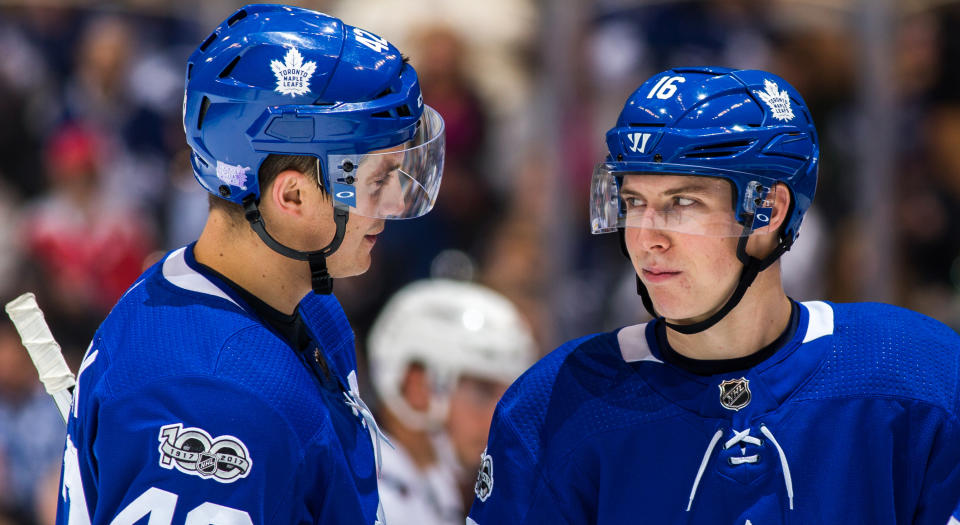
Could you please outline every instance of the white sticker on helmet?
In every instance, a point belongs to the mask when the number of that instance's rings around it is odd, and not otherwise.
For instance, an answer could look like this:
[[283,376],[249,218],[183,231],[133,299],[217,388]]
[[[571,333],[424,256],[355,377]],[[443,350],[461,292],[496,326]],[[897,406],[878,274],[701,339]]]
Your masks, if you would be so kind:
[[239,187],[246,191],[247,173],[251,168],[238,165],[233,165],[222,162],[218,160],[216,166],[216,174],[219,179],[227,184]]
[[272,60],[270,65],[277,79],[277,86],[274,90],[285,95],[297,96],[310,93],[309,82],[316,68],[316,63],[312,61],[303,62],[303,57],[296,48],[291,48],[284,57],[283,63],[277,60]]

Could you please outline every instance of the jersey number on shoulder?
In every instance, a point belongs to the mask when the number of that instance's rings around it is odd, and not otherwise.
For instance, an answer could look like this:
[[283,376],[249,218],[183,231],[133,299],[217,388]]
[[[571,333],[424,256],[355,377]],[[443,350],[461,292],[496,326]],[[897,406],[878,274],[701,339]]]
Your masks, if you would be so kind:
[[[172,525],[178,495],[152,486],[131,502],[111,521],[110,525],[133,525],[148,515],[147,525]],[[84,493],[79,465],[78,453],[68,434],[64,459],[63,485],[61,493],[63,498],[68,501],[68,524],[73,525],[87,525],[91,523]],[[252,520],[247,512],[207,502],[193,509],[187,514],[184,525],[253,525]]]

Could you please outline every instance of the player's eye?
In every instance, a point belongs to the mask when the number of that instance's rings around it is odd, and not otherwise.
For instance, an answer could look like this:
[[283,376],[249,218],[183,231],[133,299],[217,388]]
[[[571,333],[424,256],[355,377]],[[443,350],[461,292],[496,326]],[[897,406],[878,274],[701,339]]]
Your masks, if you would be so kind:
[[634,197],[626,197],[624,200],[625,206],[630,209],[641,207],[645,204],[641,199]]
[[674,204],[679,207],[689,207],[698,204],[696,200],[686,197],[675,197]]

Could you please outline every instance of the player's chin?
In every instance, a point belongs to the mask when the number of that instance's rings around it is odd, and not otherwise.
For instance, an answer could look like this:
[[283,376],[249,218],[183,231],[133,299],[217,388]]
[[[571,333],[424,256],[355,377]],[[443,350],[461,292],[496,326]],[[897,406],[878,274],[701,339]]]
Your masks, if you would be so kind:
[[688,301],[680,303],[669,303],[661,308],[654,302],[654,306],[658,314],[672,323],[679,324],[691,324],[705,320],[711,316],[715,310],[698,301]]
[[688,298],[678,297],[671,294],[661,293],[654,292],[650,292],[652,302],[657,314],[671,321],[688,319],[696,316],[701,310],[698,305],[690,304],[693,302]]
[[347,276],[354,276],[361,275],[367,272],[371,265],[371,257],[369,251],[365,251],[357,255],[348,271]]
[[330,274],[335,278],[339,278],[350,277],[360,275],[368,271],[371,265],[371,256],[369,248],[357,247],[347,253],[342,246],[341,249],[334,253],[328,260],[328,266]]

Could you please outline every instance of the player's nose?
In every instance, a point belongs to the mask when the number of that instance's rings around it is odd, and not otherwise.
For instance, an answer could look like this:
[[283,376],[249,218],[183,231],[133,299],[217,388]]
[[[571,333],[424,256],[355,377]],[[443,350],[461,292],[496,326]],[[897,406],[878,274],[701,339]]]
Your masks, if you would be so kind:
[[647,251],[666,251],[671,245],[670,238],[664,231],[659,229],[642,227],[643,228],[633,228],[632,230],[640,248]]

